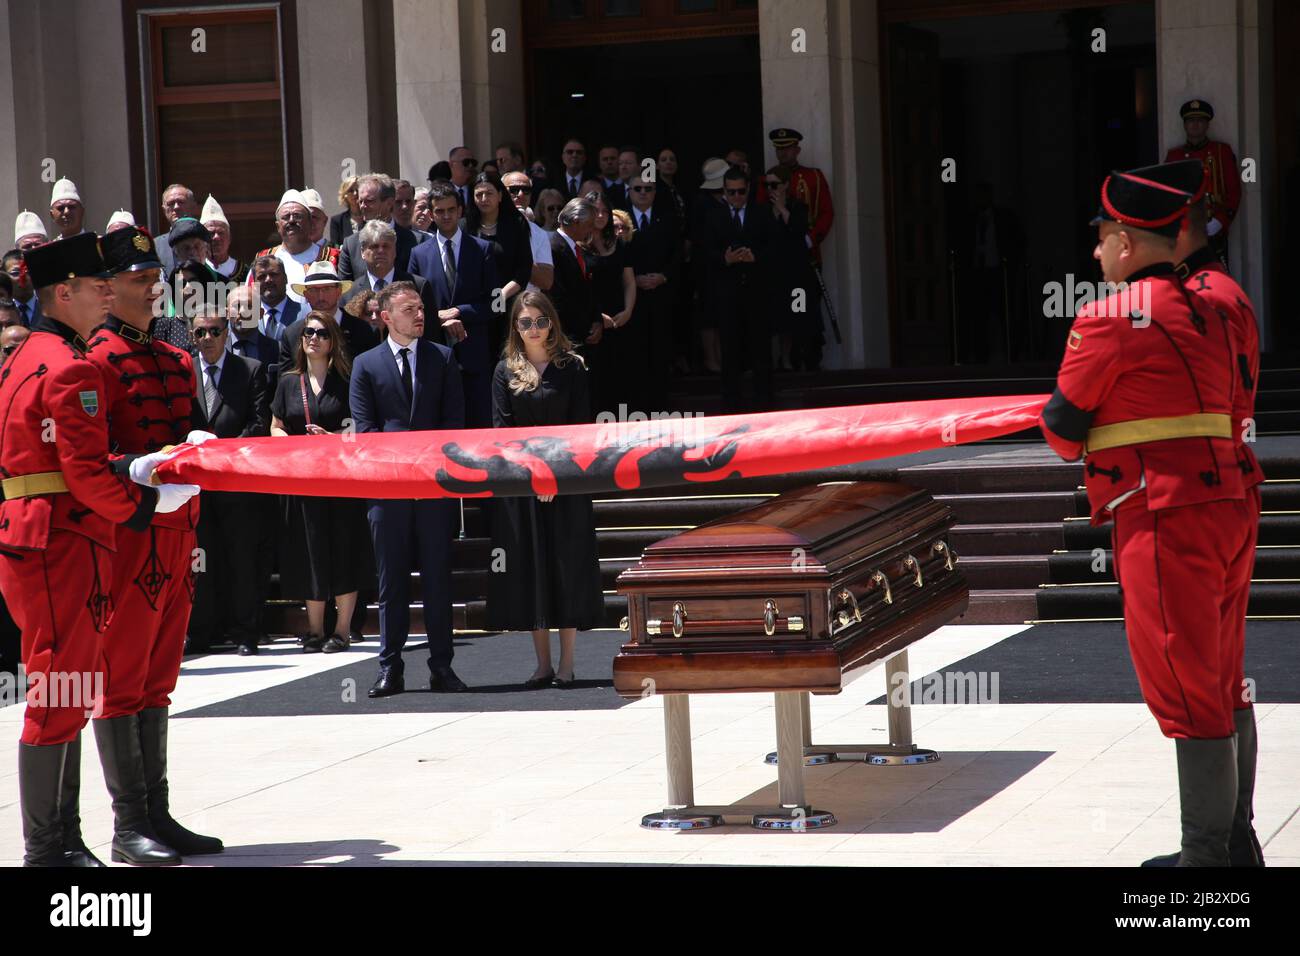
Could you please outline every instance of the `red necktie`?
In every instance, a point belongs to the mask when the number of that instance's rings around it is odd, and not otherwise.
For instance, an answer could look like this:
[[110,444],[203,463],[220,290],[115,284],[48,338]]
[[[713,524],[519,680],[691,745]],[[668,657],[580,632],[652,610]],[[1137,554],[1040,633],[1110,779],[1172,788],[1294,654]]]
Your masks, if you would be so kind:
[[574,252],[581,270],[584,278],[588,277],[584,258],[579,247],[575,243],[574,248]]

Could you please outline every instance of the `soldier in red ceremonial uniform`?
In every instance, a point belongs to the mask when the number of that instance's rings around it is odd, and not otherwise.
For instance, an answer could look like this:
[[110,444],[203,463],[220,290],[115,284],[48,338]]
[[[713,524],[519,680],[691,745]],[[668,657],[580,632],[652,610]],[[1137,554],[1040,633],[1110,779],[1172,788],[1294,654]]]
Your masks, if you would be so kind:
[[[1262,850],[1253,827],[1253,794],[1258,746],[1252,694],[1248,692],[1244,674],[1245,624],[1262,501],[1258,487],[1266,479],[1252,450],[1254,405],[1260,365],[1259,332],[1254,310],[1247,295],[1225,269],[1209,245],[1206,230],[1209,213],[1206,203],[1208,184],[1202,164],[1192,159],[1156,167],[1152,178],[1194,194],[1177,238],[1175,271],[1186,288],[1208,302],[1228,320],[1233,339],[1236,382],[1232,416],[1238,465],[1243,473],[1248,507],[1254,518],[1250,525],[1249,547],[1229,571],[1229,599],[1233,606],[1229,619],[1233,628],[1224,643],[1226,660],[1223,673],[1233,697],[1237,743],[1238,795],[1229,847],[1231,866],[1263,866]],[[1165,858],[1172,865],[1178,854]]]
[[[193,597],[193,577],[199,500],[173,513],[156,516],[147,530],[119,533],[112,591],[117,611],[103,638],[108,678],[105,705],[94,726],[108,789],[112,795],[115,815],[114,859],[139,865],[164,865],[179,862],[181,855],[221,852],[221,841],[191,833],[171,818],[168,807],[167,738],[169,696],[178,678]],[[105,402],[113,451],[121,453],[148,453],[209,436],[188,434],[195,386],[190,354],[150,336],[161,291],[161,266],[151,236],[136,227],[116,230],[102,240],[106,265],[113,275],[114,311],[90,342],[88,356],[105,377]]]
[[0,372],[0,469],[5,499],[0,505],[0,589],[22,633],[22,658],[30,686],[19,750],[19,785],[27,866],[102,866],[81,840],[79,815],[80,731],[99,706],[104,674],[101,636],[115,612],[111,586],[117,525],[137,531],[146,528],[155,513],[181,508],[198,490],[194,485],[156,490],[122,478],[123,471],[146,479],[151,461],[110,460],[104,384],[98,369],[85,358],[85,338],[106,316],[113,297],[95,234],[85,233],[26,251],[24,265],[40,298],[43,316]]
[[1093,524],[1111,523],[1116,576],[1121,588],[1128,641],[1143,696],[1164,735],[1175,738],[1182,819],[1182,843],[1177,865],[1226,865],[1238,790],[1234,705],[1225,646],[1233,629],[1230,573],[1251,549],[1250,526],[1255,517],[1246,504],[1232,417],[1236,402],[1235,351],[1229,319],[1182,285],[1174,270],[1175,240],[1192,194],[1160,182],[1154,169],[1140,169],[1110,175],[1102,185],[1097,257],[1106,282],[1125,283],[1120,291],[1081,310],[1071,329],[1055,392],[1039,418],[1046,440],[1066,460],[1086,459],[1085,478]]
[[1180,108],[1187,139],[1185,144],[1168,150],[1165,159],[1165,164],[1193,158],[1202,163],[1208,197],[1209,218],[1206,228],[1209,244],[1226,268],[1228,231],[1238,209],[1241,196],[1240,171],[1236,157],[1228,144],[1208,139],[1208,128],[1214,114],[1211,104],[1204,100],[1190,100]]

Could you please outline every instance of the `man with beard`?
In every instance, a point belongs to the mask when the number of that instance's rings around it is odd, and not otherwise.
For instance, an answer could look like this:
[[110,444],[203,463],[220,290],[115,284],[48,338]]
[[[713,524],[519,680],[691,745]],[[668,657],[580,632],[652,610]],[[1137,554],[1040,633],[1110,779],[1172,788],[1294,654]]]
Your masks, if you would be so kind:
[[[318,246],[311,241],[311,212],[307,201],[297,189],[290,189],[284,193],[277,207],[276,221],[281,243],[258,252],[254,258],[254,262],[265,256],[274,256],[283,263],[289,298],[299,304],[303,301],[302,296],[291,291],[292,284],[301,284],[307,267],[314,261],[328,261],[338,268],[340,260],[340,249],[326,244]],[[251,270],[248,279],[250,284],[255,280]]]

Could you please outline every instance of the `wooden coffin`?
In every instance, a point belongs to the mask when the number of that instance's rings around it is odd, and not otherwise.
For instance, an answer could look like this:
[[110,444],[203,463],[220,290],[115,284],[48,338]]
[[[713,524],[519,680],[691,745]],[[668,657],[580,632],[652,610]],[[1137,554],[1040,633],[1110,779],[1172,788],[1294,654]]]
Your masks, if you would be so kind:
[[628,597],[628,640],[613,662],[614,686],[620,695],[781,691],[840,692],[844,673],[886,658],[965,612],[969,590],[946,538],[955,522],[951,511],[924,491],[893,482],[831,482],[800,488],[745,511],[651,544],[638,562],[618,577],[617,590]]

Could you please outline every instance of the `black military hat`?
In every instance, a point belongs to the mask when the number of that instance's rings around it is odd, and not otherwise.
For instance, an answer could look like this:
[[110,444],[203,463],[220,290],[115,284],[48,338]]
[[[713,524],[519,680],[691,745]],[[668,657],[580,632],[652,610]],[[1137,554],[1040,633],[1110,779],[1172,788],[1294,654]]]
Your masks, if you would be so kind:
[[781,148],[796,145],[803,139],[803,135],[796,130],[782,127],[773,130],[769,132],[769,138],[775,147]]
[[1199,99],[1193,99],[1183,104],[1180,110],[1180,116],[1184,119],[1191,117],[1212,120],[1214,116],[1214,112],[1211,104],[1207,101]]
[[1177,236],[1181,219],[1195,194],[1164,182],[1159,178],[1169,174],[1160,172],[1159,165],[1126,171],[1116,171],[1106,178],[1101,187],[1101,205],[1096,216],[1090,224],[1095,225],[1108,220],[1153,232],[1172,238]]
[[1192,195],[1188,203],[1194,203],[1203,198],[1208,188],[1208,179],[1206,167],[1198,158],[1165,163],[1145,168],[1149,179]]
[[92,232],[84,232],[71,237],[54,241],[26,250],[23,254],[25,267],[34,288],[47,287],[76,278],[106,278],[110,275],[103,258],[99,237]]
[[105,235],[102,240],[103,252],[107,267],[112,274],[137,271],[154,268],[162,269],[162,264],[157,255],[152,237],[143,229],[133,226],[115,230]]
[[193,217],[182,217],[173,225],[168,235],[168,242],[173,248],[182,241],[193,238],[198,238],[210,243],[212,239],[211,233],[203,224]]

